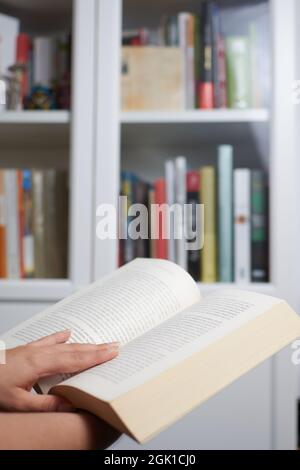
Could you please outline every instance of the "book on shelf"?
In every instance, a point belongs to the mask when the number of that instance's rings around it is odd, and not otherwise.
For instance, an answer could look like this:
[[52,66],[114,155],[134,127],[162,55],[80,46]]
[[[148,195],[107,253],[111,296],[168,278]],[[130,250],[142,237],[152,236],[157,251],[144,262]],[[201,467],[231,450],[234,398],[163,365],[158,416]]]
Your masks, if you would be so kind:
[[268,221],[267,217],[268,209],[268,193],[266,185],[266,179],[263,172],[264,171],[256,170],[252,172],[251,179],[251,261],[251,278],[252,282],[267,282],[268,278],[268,264],[269,259],[268,252]]
[[218,165],[217,170],[218,188],[217,192],[218,198],[217,206],[218,220],[218,252],[219,274],[219,281],[224,283],[233,282],[233,231],[232,227],[233,221],[233,147],[228,145],[223,145],[218,147]]
[[128,30],[123,33],[122,109],[126,111],[137,110],[165,110],[234,108],[239,109],[268,107],[270,95],[270,74],[268,8],[264,3],[258,6],[244,5],[232,6],[209,1],[205,1],[200,4],[198,13],[180,12],[176,15],[163,15],[156,31],[143,27],[133,31]]
[[149,440],[295,340],[300,334],[300,319],[284,300],[235,289],[221,289],[203,299],[197,285],[183,269],[166,260],[137,259],[113,274],[76,293],[13,329],[1,338],[8,348],[16,347],[57,331],[68,329],[72,331],[71,342],[100,344],[115,341],[120,342],[120,355],[111,361],[74,375],[49,377],[39,381],[37,388],[40,393],[50,393],[67,398],[75,407],[91,412],[121,432],[142,443]]
[[[187,204],[191,206],[190,210],[187,214],[187,222],[186,220],[188,239],[192,242],[196,242],[194,233],[195,235],[197,228],[197,213],[199,217],[198,205],[200,204],[201,182],[200,170],[192,170],[187,173]],[[199,281],[200,269],[200,265],[201,261],[200,254],[201,253],[200,249],[190,250],[187,252],[188,271],[195,281]]]
[[[121,218],[122,233],[129,235],[120,239],[120,266],[140,257],[140,253],[147,253],[146,257],[167,259],[176,263],[188,271],[196,281],[206,283],[267,283],[269,279],[269,215],[267,178],[263,171],[258,169],[245,169],[235,168],[234,159],[234,148],[230,145],[219,145],[216,154],[215,165],[196,168],[190,167],[188,158],[182,156],[166,161],[164,177],[151,181],[145,181],[131,172],[122,173],[122,195],[128,196],[126,209]],[[139,241],[130,239],[129,227],[134,220],[141,216],[128,216],[128,207],[141,202],[147,209],[148,215],[141,230],[144,235],[148,229],[148,236],[143,236]],[[159,210],[159,214],[152,215],[152,208]],[[140,186],[140,196],[137,196],[136,188]],[[141,250],[137,251],[137,243],[140,243]]]
[[13,110],[32,109],[40,110],[61,109],[70,109],[71,49],[71,37],[69,33],[56,33],[46,36],[36,36],[22,32],[22,25],[19,19],[11,16],[0,14],[0,78],[6,82],[7,97],[6,104],[1,109]]
[[63,171],[47,170],[0,170],[0,251],[1,255],[0,272],[0,279],[9,279],[14,280],[35,278],[44,279],[52,278],[54,279],[67,278],[68,211],[68,190],[67,173]]
[[234,256],[235,264],[235,283],[251,283],[251,171],[248,169],[236,169],[234,173],[234,194],[235,238],[235,252]]
[[216,213],[216,169],[212,166],[208,166],[201,169],[201,202],[204,206],[204,244],[201,257],[202,259],[201,281],[204,283],[216,283],[218,278],[217,267],[217,232],[216,228],[217,224]]

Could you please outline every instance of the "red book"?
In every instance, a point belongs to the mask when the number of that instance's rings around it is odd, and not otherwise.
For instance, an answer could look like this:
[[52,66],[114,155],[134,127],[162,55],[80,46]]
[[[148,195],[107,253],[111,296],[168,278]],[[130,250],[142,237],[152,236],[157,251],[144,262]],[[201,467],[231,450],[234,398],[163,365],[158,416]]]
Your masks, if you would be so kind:
[[17,36],[17,48],[16,59],[18,64],[22,64],[27,66],[27,70],[23,73],[22,88],[22,94],[23,98],[27,96],[30,92],[29,87],[29,67],[31,51],[31,42],[30,37],[26,34],[22,33]]
[[166,215],[166,211],[161,207],[167,203],[166,194],[166,183],[164,179],[160,179],[155,182],[154,186],[155,192],[155,203],[160,210],[157,215],[155,224],[157,232],[158,239],[156,241],[156,249],[155,247],[156,258],[163,259],[168,259],[168,241],[166,238],[167,231],[166,230],[167,224]]

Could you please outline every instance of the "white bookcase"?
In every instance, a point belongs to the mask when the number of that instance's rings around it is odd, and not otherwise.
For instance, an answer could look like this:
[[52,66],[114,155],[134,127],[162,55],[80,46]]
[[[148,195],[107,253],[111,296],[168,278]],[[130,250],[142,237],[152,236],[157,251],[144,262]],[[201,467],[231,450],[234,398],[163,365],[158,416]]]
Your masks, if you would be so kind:
[[[120,78],[122,17],[130,24],[143,24],[150,7],[137,0],[46,0],[42,3],[31,0],[1,0],[0,4],[13,8],[14,13],[26,11],[26,15],[38,12],[43,28],[47,31],[47,18],[54,14],[67,22],[73,22],[73,100],[71,112],[25,113],[0,113],[0,140],[5,145],[0,157],[1,165],[8,166],[36,164],[70,168],[70,219],[69,276],[67,280],[0,281],[0,332],[5,330],[83,285],[112,271],[117,267],[118,253],[118,241],[100,241],[96,239],[96,207],[103,202],[117,204],[120,180],[120,169],[130,167],[145,172],[151,177],[162,173],[164,159],[179,153],[186,154],[201,167],[202,161],[200,149],[205,148],[210,160],[212,146],[227,140],[237,147],[237,157],[245,166],[254,167],[259,160],[268,171],[270,183],[271,231],[271,283],[264,285],[250,285],[244,287],[273,295],[283,296],[300,312],[300,299],[296,282],[300,277],[300,262],[297,248],[300,234],[300,189],[299,184],[300,162],[296,154],[297,124],[297,110],[291,100],[291,83],[297,78],[296,59],[296,21],[300,16],[297,0],[270,0],[273,71],[272,101],[270,110],[231,111],[131,112],[122,112],[120,108]],[[162,434],[146,447],[154,449],[225,448],[296,448],[296,369],[291,363],[291,349],[288,349],[265,363]],[[183,11],[198,6],[199,0],[152,0],[151,7],[153,18],[174,8]],[[131,449],[139,447],[124,436],[114,447],[123,449]],[[220,285],[200,285],[204,295]]]

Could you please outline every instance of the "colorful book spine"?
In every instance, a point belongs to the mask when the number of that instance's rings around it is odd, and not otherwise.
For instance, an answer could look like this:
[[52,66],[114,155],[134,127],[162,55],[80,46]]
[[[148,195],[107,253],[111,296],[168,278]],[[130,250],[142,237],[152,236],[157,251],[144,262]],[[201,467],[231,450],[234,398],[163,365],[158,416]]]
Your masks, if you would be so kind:
[[179,43],[181,49],[182,57],[182,65],[183,87],[183,109],[189,109],[190,105],[189,88],[190,88],[188,54],[188,26],[190,13],[179,13],[178,18]]
[[201,173],[201,203],[204,204],[204,247],[202,251],[201,261],[202,261],[201,277],[202,283],[214,283],[218,281],[217,264],[217,242],[216,209],[216,172],[214,167],[209,166],[207,167],[203,167]]
[[[173,161],[167,161],[165,167],[166,191],[166,195],[167,203],[170,209],[175,203],[175,166]],[[171,262],[176,262],[176,248],[174,228],[174,223],[172,223],[172,219],[167,221],[169,228],[168,252],[168,257]]]
[[133,260],[135,256],[135,249],[134,240],[131,239],[129,232],[129,225],[132,219],[128,214],[128,208],[134,204],[134,185],[136,178],[132,173],[128,172],[122,172],[122,196],[127,197],[127,205],[125,208],[124,206],[125,212],[123,215],[123,221],[122,223],[125,237],[124,240],[121,240],[122,246],[123,260],[123,264],[126,264]]
[[225,44],[225,40],[222,34],[221,26],[220,11],[219,7],[213,2],[210,9],[211,15],[211,21],[213,44],[213,51],[212,49],[213,57],[212,61],[213,65],[213,72],[214,94],[214,108],[227,108],[227,94],[226,71],[226,61]]
[[21,278],[20,267],[20,246],[19,209],[18,186],[18,176],[16,170],[5,170],[5,194],[7,238],[6,248],[7,270],[7,277],[10,279],[17,280]]
[[235,283],[251,283],[251,171],[248,169],[238,169],[234,171],[234,202],[235,206],[234,210],[235,222],[235,228],[234,232],[235,236],[235,251],[234,255],[235,263]]
[[214,109],[214,97],[213,74],[212,53],[213,49],[212,38],[212,30],[210,18],[210,11],[211,5],[207,3],[202,3],[202,27],[201,25],[203,53],[201,59],[201,79],[199,87],[199,109]]
[[4,170],[0,170],[0,279],[4,279],[7,278],[7,270],[6,249],[6,225],[5,202],[5,189],[4,174]]
[[[197,227],[197,213],[199,209],[200,199],[200,172],[196,170],[188,172],[187,177],[187,204],[191,206],[188,213],[187,228],[189,243],[195,243],[196,241],[194,235],[196,231],[200,227]],[[195,281],[200,282],[200,250],[188,250],[188,271]],[[197,237],[201,236],[198,232]]]
[[32,173],[28,170],[24,170],[22,173],[23,203],[24,211],[24,227],[22,241],[23,264],[24,274],[24,278],[32,278],[34,275],[34,268],[35,270],[34,261],[35,258],[34,253],[34,244],[33,221],[33,206],[32,183]]
[[40,170],[34,170],[32,178],[33,182],[33,221],[34,243],[34,257],[35,277],[39,279],[46,279],[47,277],[46,255],[45,242],[44,244],[45,236],[45,224],[44,201],[45,198],[44,193],[44,172]]
[[262,105],[261,91],[260,80],[259,53],[258,34],[256,22],[252,22],[249,27],[250,47],[251,74],[251,100],[253,108],[260,108]]
[[268,282],[268,224],[267,217],[268,205],[266,184],[264,174],[262,171],[257,170],[252,171],[251,190],[252,213],[251,220],[251,242],[252,244],[251,249],[252,253],[251,254],[252,258],[251,267],[252,274],[251,276],[252,282]]
[[187,105],[188,109],[194,109],[195,107],[195,57],[194,41],[195,31],[195,18],[193,14],[189,14],[187,21],[187,41],[186,56],[187,78]]
[[156,219],[156,224],[157,236],[155,252],[158,259],[168,259],[168,241],[166,236],[167,234],[167,224],[165,208],[166,202],[166,184],[164,179],[159,179],[154,183],[155,191],[155,203],[158,211]]
[[29,95],[30,91],[30,72],[31,50],[31,38],[26,34],[22,33],[17,36],[17,63],[25,66],[25,70],[23,71],[22,78],[21,89],[22,87],[22,97],[23,103],[25,98]]
[[218,239],[219,243],[218,255],[219,265],[219,281],[221,282],[228,283],[233,282],[233,150],[232,146],[223,145],[218,148],[218,227],[219,235]]
[[181,209],[181,217],[179,216],[176,217],[176,223],[177,225],[175,231],[176,253],[176,261],[178,265],[187,271],[188,265],[185,235],[186,237],[186,222],[184,216],[184,207],[186,203],[187,199],[186,177],[187,173],[187,162],[185,157],[177,157],[175,161],[175,201]]
[[241,36],[237,36],[235,37],[228,37],[226,41],[227,72],[228,96],[228,104],[230,108],[242,109],[251,108],[250,64],[250,57],[249,38]]
[[151,234],[150,239],[151,237],[150,244],[150,256],[153,260],[157,258],[156,247],[155,232],[156,234],[156,217],[153,216],[152,210],[155,205],[155,189],[151,188],[149,191],[148,203],[148,207],[150,212],[150,231],[149,233]]
[[22,170],[17,170],[18,188],[18,206],[19,228],[19,241],[20,263],[20,278],[26,278],[25,273],[24,252],[24,242],[23,244],[25,229],[25,214],[24,203],[23,180],[23,174]]
[[[137,221],[138,227],[137,225],[138,238],[134,242],[134,256],[138,258],[145,258],[149,257],[150,253],[150,249],[148,237],[148,231],[145,229],[149,227],[149,218],[148,213],[144,212],[140,212],[138,215]],[[149,185],[145,182],[141,180],[134,181],[134,204],[138,204],[144,206],[142,207],[147,207],[148,203],[148,199]]]
[[201,22],[200,15],[195,15],[194,18],[195,25],[194,30],[194,64],[195,70],[194,74],[195,78],[195,108],[197,109],[199,106],[199,93],[201,78],[201,67],[202,47],[202,43],[201,36],[202,38],[201,29]]

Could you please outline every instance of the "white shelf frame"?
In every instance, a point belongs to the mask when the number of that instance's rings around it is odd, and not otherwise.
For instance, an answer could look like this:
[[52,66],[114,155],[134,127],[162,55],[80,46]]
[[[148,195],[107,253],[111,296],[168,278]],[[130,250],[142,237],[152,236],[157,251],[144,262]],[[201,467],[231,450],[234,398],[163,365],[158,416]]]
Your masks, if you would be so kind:
[[223,110],[216,110],[210,111],[198,110],[166,112],[165,111],[143,112],[145,111],[137,112],[132,111],[126,112],[121,112],[120,120],[121,124],[161,124],[184,123],[245,123],[268,122],[270,114],[268,109],[234,110],[225,109]]
[[70,124],[71,116],[70,111],[58,110],[51,111],[6,111],[0,112],[0,125],[13,124],[23,124],[21,125],[32,124],[40,125],[49,124]]

